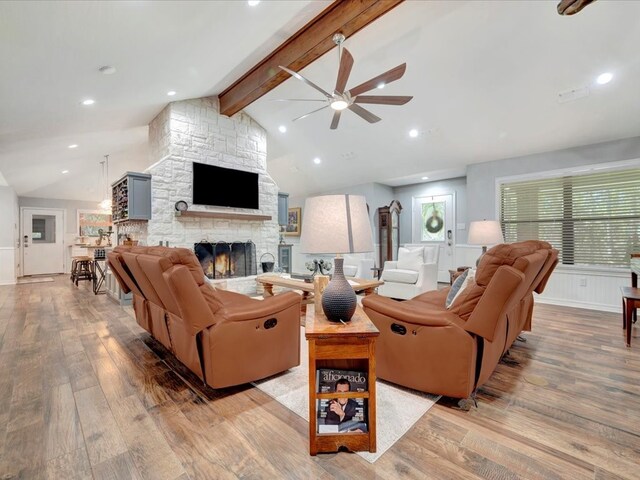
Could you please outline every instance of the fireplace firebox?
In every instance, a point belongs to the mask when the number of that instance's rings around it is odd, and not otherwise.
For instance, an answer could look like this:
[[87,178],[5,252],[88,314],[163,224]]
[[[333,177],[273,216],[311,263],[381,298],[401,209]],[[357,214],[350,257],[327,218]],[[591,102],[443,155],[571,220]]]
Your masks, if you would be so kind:
[[257,274],[256,250],[254,242],[249,241],[245,242],[216,242],[216,243],[204,242],[194,243],[194,250],[206,276],[212,279],[219,279],[243,277]]

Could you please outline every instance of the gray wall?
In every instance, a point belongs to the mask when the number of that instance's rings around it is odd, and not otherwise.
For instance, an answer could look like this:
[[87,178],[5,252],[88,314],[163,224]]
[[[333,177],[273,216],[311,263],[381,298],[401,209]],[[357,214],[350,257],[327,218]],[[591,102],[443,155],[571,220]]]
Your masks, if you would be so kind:
[[628,160],[640,157],[640,136],[626,139],[613,141],[519,157],[476,164],[467,167],[467,220],[471,221],[487,219],[496,219],[496,199],[495,186],[496,178],[547,171],[593,164]]
[[70,234],[79,235],[77,220],[77,210],[99,210],[99,206],[96,202],[90,201],[61,200],[55,199],[48,199],[32,197],[19,197],[19,207],[36,207],[65,209],[65,233]]
[[[456,224],[467,224],[467,183],[465,177],[451,179],[410,185],[394,188],[393,193],[398,201],[399,200],[403,208],[400,217],[400,243],[412,243],[412,219],[413,197],[449,194],[454,194],[456,207],[455,218]],[[456,230],[456,235],[455,240],[457,244],[466,243],[467,235],[466,229]]]
[[[393,188],[388,186],[377,183],[368,183],[364,184],[354,185],[349,187],[327,191],[317,195],[343,194],[358,195],[365,196],[367,204],[369,205],[369,212],[370,220],[374,228],[373,235],[374,243],[378,242],[377,208],[389,205],[394,198]],[[305,198],[297,197],[290,197],[289,202],[289,207],[303,207],[302,215],[304,219],[304,204]],[[285,237],[287,243],[295,243],[297,240],[291,240],[300,237]]]
[[17,197],[12,187],[6,186],[0,186],[0,247],[17,247],[17,241],[18,230],[17,226],[18,219],[17,212]]

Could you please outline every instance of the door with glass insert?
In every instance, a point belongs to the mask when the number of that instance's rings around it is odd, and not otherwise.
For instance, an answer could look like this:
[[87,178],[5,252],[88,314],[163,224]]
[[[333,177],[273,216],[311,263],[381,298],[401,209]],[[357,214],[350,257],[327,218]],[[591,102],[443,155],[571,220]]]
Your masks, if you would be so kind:
[[64,210],[50,209],[22,208],[22,233],[21,244],[23,259],[23,275],[34,275],[60,273],[64,273],[64,230],[63,226]]

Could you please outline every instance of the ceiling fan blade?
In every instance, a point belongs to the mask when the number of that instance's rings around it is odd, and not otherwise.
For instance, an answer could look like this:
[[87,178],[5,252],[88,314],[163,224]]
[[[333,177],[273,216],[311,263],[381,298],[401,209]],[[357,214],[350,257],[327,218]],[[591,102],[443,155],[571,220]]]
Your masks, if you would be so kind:
[[352,97],[362,94],[375,88],[382,83],[387,84],[399,79],[403,76],[406,70],[406,63],[404,63],[355,87],[350,90],[349,92]]
[[332,98],[332,95],[327,92],[312,82],[296,72],[280,65],[279,68],[283,70],[291,75],[297,79],[305,83],[318,91],[328,98]]
[[336,110],[334,113],[332,121],[330,127],[330,129],[337,129],[338,125],[340,119],[341,111]]
[[381,119],[368,110],[354,103],[347,108],[349,109],[370,123],[375,123],[381,120]]
[[403,105],[409,102],[413,97],[411,96],[372,96],[360,95],[355,98],[354,102],[362,104],[372,104],[395,105]]
[[335,90],[340,93],[344,93],[349,76],[354,63],[354,59],[350,53],[346,48],[343,48],[340,60],[340,64],[336,84]]
[[270,101],[277,102],[299,102],[303,101],[310,102],[325,102],[328,100],[324,99],[270,99]]
[[293,119],[292,121],[296,121],[304,118],[316,112],[324,109],[329,107],[329,105],[325,105],[325,106],[307,113],[303,115]]

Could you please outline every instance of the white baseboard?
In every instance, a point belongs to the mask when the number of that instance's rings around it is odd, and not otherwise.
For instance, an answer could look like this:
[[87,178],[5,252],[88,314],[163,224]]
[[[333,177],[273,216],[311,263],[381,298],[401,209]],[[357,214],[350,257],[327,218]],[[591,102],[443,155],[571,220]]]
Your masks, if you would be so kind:
[[622,307],[616,307],[606,304],[593,303],[576,301],[561,299],[557,299],[545,298],[534,295],[534,299],[535,303],[554,305],[585,309],[622,314]]

